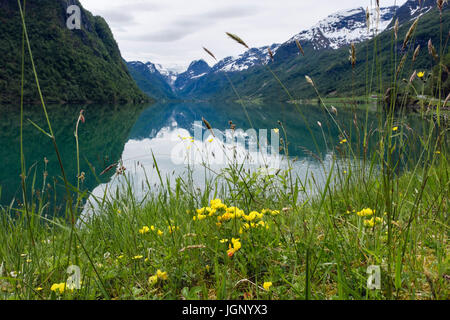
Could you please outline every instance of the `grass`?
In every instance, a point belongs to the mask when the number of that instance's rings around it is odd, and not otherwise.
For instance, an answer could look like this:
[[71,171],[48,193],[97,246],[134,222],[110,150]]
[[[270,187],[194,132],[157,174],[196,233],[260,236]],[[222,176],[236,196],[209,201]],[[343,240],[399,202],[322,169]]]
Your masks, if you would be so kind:
[[[28,192],[27,183],[34,189],[33,182],[26,175],[26,168],[22,166],[23,206],[2,208],[0,216],[0,298],[5,299],[348,299],[449,299],[449,188],[448,127],[440,116],[440,98],[437,111],[423,110],[420,116],[424,127],[420,134],[401,121],[404,110],[399,112],[394,98],[374,131],[368,129],[365,123],[338,123],[329,102],[321,98],[313,79],[307,78],[330,122],[339,129],[340,144],[328,145],[333,154],[330,166],[320,163],[324,179],[322,184],[312,175],[302,179],[292,171],[293,160],[288,158],[281,171],[269,175],[247,170],[233,162],[213,178],[206,180],[204,190],[195,189],[190,179],[177,178],[173,184],[165,181],[155,160],[154,174],[159,175],[161,185],[151,188],[142,201],[136,197],[127,176],[124,190],[109,198],[88,198],[97,204],[99,215],[79,217],[90,193],[70,185],[65,177],[62,162],[61,171],[67,194],[65,211],[61,217],[46,217],[46,204]],[[367,268],[373,264],[381,268],[381,290],[367,290]],[[48,121],[48,130],[37,127],[38,132],[47,135],[59,155],[59,151],[42,95],[43,110]],[[27,34],[24,30],[23,44],[32,58]],[[283,153],[288,154],[286,136],[283,132]],[[84,122],[80,113],[75,137],[78,144],[78,126]],[[334,141],[323,131],[324,141]],[[240,37],[232,36],[240,44],[245,43]],[[373,146],[368,143],[374,135],[376,142]],[[80,155],[77,151],[76,163],[79,168]],[[80,272],[80,283],[76,280],[78,267]],[[268,67],[269,72],[279,81],[277,75]],[[239,99],[245,111],[246,100]],[[295,106],[301,114],[301,106],[296,102]],[[281,89],[289,92],[280,80]],[[397,79],[393,76],[394,93]],[[119,169],[115,175],[124,175]]]
[[[449,274],[448,218],[449,204],[447,196],[449,192],[448,161],[441,154],[428,172],[428,182],[423,189],[424,170],[406,174],[395,179],[392,196],[395,204],[392,222],[392,245],[387,247],[387,220],[383,203],[383,188],[381,179],[369,174],[362,180],[351,168],[335,177],[336,181],[321,196],[311,198],[300,206],[293,199],[309,197],[309,193],[298,185],[292,191],[287,176],[273,177],[244,176],[247,188],[241,182],[233,193],[216,193],[212,184],[206,191],[196,193],[181,181],[172,188],[151,194],[144,205],[125,195],[134,191],[130,188],[124,195],[102,205],[101,213],[77,230],[78,236],[71,249],[78,253],[69,259],[67,254],[71,241],[71,226],[67,219],[55,218],[48,220],[38,213],[44,208],[36,208],[31,220],[35,244],[30,246],[31,240],[28,233],[29,224],[22,210],[2,214],[0,226],[0,254],[5,262],[0,295],[3,299],[185,299],[304,299],[306,294],[306,276],[308,272],[308,299],[382,299],[386,297],[387,282],[392,282],[395,288],[393,297],[397,299],[449,299],[449,285],[444,276]],[[211,216],[198,214],[197,209],[212,206],[208,199],[221,198],[224,204],[241,208],[248,215],[250,211],[275,210],[249,222],[242,218],[233,218],[218,225],[218,218],[226,212],[221,207]],[[66,270],[69,265],[81,266],[82,285],[80,290],[66,290],[62,293],[51,291],[52,284],[65,283],[68,276]],[[366,291],[366,270],[369,265],[382,265],[383,285],[380,291]],[[365,226],[364,221],[372,217],[360,217],[357,212],[370,207],[383,222],[372,227]],[[227,252],[232,238],[239,238],[242,246],[230,259]],[[158,271],[167,272],[168,278],[151,285],[148,279]],[[386,258],[390,253],[395,259],[395,274],[387,274]],[[265,281],[274,283],[268,292],[261,288]],[[261,189],[261,185],[272,185],[276,182],[281,187]],[[253,199],[245,190],[252,189]]]

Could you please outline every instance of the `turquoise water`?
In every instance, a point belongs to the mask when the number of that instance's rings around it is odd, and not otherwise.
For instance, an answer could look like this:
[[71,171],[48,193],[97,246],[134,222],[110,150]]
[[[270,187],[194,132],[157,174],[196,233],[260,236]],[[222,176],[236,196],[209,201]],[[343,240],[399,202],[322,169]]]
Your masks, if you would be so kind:
[[[297,172],[319,170],[319,164],[328,162],[332,154],[339,154],[340,131],[323,108],[316,105],[300,105],[304,119],[294,105],[277,103],[247,106],[246,113],[240,104],[203,103],[161,103],[152,105],[126,106],[49,106],[49,114],[69,181],[75,186],[77,182],[76,155],[74,129],[80,110],[84,110],[86,121],[79,129],[81,170],[86,175],[81,189],[100,195],[105,186],[111,183],[115,168],[100,176],[105,168],[122,160],[129,174],[137,176],[137,166],[153,169],[153,154],[163,175],[181,175],[189,162],[183,161],[183,155],[173,150],[209,148],[209,131],[201,121],[204,117],[215,130],[218,139],[230,129],[230,121],[244,137],[244,149],[249,147],[249,140],[243,132],[249,129],[267,130],[267,139],[270,146],[272,129],[278,129],[283,144],[288,143],[289,157],[296,160]],[[40,106],[27,106],[25,110],[24,149],[28,171],[27,184],[28,191],[36,197],[43,197],[50,202],[49,212],[58,212],[65,196],[59,167],[51,141],[29,123],[29,119],[45,128],[45,121]],[[22,197],[20,185],[20,151],[19,147],[20,113],[16,107],[3,107],[0,125],[0,155],[3,165],[0,175],[1,196],[0,201],[1,205],[20,204]],[[355,122],[361,130],[366,122],[371,136],[369,155],[376,146],[376,129],[383,116],[377,112],[375,106],[368,106],[369,112],[360,108],[354,111],[341,107],[335,118],[348,135],[355,136]],[[201,130],[204,137],[200,144],[189,147],[190,137],[196,135],[196,128]],[[420,123],[413,118],[398,120],[413,128]],[[213,156],[217,157],[217,151],[229,144],[225,142],[218,144]],[[155,184],[159,181],[151,174],[150,181]],[[199,161],[198,166],[202,172],[206,171]],[[269,149],[269,156],[276,153],[274,149]],[[283,149],[280,156],[285,156],[287,152]],[[143,184],[137,178],[135,185]],[[218,161],[217,168],[225,163]],[[359,144],[356,138],[351,143]],[[362,158],[363,154],[354,155]],[[204,178],[200,176],[198,183]]]

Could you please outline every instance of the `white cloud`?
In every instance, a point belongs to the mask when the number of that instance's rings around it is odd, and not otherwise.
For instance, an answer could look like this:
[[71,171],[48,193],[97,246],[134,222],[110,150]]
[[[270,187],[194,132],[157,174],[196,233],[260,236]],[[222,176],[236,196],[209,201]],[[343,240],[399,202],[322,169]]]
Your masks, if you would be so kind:
[[[203,58],[212,63],[201,48],[204,46],[212,50],[218,59],[242,53],[244,49],[225,36],[225,31],[237,34],[253,47],[284,42],[297,33],[313,25],[321,19],[338,10],[374,5],[375,0],[273,0],[163,0],[96,0],[80,0],[83,6],[94,14],[103,16],[109,24],[120,47],[123,57],[127,60],[151,61],[169,67],[187,67],[192,60]],[[407,0],[380,0],[381,6],[397,5],[402,4]]]

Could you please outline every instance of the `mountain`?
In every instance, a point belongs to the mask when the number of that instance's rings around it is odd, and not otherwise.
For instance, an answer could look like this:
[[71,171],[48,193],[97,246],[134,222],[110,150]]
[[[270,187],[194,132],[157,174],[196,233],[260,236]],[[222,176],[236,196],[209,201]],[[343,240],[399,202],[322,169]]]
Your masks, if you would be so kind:
[[228,57],[220,61],[212,67],[211,72],[234,72],[246,70],[252,67],[265,64],[269,62],[270,58],[268,51],[269,47],[271,49],[272,53],[276,53],[279,47],[278,43],[270,46],[266,46],[258,48],[253,48],[236,57]]
[[194,81],[203,77],[210,72],[211,68],[204,60],[198,60],[191,63],[186,71],[178,75],[174,85],[177,90],[183,90],[189,82]]
[[[45,101],[51,103],[77,103],[92,102],[111,103],[140,102],[147,101],[148,97],[140,90],[129,73],[121,55],[120,51],[109,27],[103,18],[93,15],[82,7],[78,0],[28,0],[26,3],[25,16],[27,28],[39,80]],[[18,4],[17,0],[0,0],[0,104],[12,103],[16,104],[20,102],[21,62],[22,40],[22,27]],[[28,53],[26,50],[24,100],[29,103],[38,103],[39,99]],[[66,12],[69,5],[77,5],[81,10],[81,29],[69,30],[65,24],[69,16]]]
[[156,64],[154,65],[157,71],[162,75],[166,82],[170,85],[173,90],[174,88],[174,84],[178,76],[179,72],[164,67],[160,64]]
[[135,80],[140,89],[148,95],[158,100],[176,99],[176,95],[174,94],[172,86],[176,76],[172,76],[169,72],[164,70],[160,65],[156,65],[150,62],[145,63],[137,61],[130,62],[127,62],[127,66],[130,73]]
[[[198,79],[184,84],[183,88],[179,88],[181,96],[188,97],[193,97],[198,94],[198,89],[212,91],[203,87],[208,84],[208,79],[212,79],[219,81],[221,72],[236,73],[267,64],[272,61],[268,51],[269,47],[274,57],[274,61],[284,61],[288,59],[293,59],[298,56],[299,52],[296,42],[298,39],[306,52],[328,50],[335,50],[353,43],[363,42],[373,37],[374,33],[379,33],[386,29],[393,19],[395,13],[398,8],[396,5],[391,7],[381,8],[379,14],[380,18],[378,23],[367,26],[366,11],[363,7],[354,9],[346,10],[335,13],[320,21],[312,27],[297,34],[283,44],[275,44],[258,48],[253,48],[236,57],[228,57],[220,61],[213,66],[207,78],[203,79]],[[371,21],[378,17],[378,10],[373,10],[369,12]],[[223,78],[220,81],[226,83]]]
[[[315,97],[315,93],[304,79],[305,75],[312,76],[323,95],[334,95],[364,94],[382,90],[391,81],[393,66],[392,48],[397,48],[397,55],[400,56],[403,39],[414,20],[420,18],[408,52],[412,55],[415,47],[420,44],[422,49],[413,68],[430,69],[430,61],[427,50],[427,43],[430,38],[436,47],[440,42],[439,12],[433,0],[421,1],[421,6],[417,6],[419,1],[410,0],[400,7],[379,8],[379,22],[377,10],[370,12],[369,27],[366,21],[366,11],[362,8],[342,11],[329,16],[312,27],[299,33],[281,45],[273,45],[274,61],[270,59],[268,54],[258,49],[250,49],[240,57],[247,57],[247,62],[243,58],[236,68],[234,59],[226,58],[215,65],[208,74],[185,84],[178,94],[184,98],[209,99],[237,99],[234,90],[231,86],[225,72],[240,95],[248,99],[258,98],[284,100],[290,99],[265,65],[269,66],[289,90],[295,99]],[[383,88],[378,87],[379,81],[372,82],[370,92],[366,92],[367,66],[373,64],[373,54],[375,45],[378,53],[377,62],[382,69]],[[353,76],[351,66],[348,59],[350,42],[356,44],[357,60]],[[400,25],[396,46],[392,47],[393,25],[398,17]],[[445,4],[442,21],[444,33],[449,30],[448,5]],[[405,73],[400,77],[408,77],[413,72],[410,58],[405,65]],[[304,50],[304,56],[299,53],[295,40],[299,40]],[[255,60],[256,52],[262,54]]]
[[[396,18],[398,18],[400,24],[405,23],[424,14],[430,12],[434,8],[436,8],[436,0],[432,0],[412,1],[408,1],[396,11]],[[393,21],[390,26],[391,28],[393,25]]]

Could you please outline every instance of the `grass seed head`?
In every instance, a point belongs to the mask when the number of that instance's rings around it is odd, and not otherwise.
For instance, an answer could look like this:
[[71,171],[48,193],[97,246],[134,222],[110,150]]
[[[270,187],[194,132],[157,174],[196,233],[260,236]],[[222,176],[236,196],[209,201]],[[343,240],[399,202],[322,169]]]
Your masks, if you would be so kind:
[[204,51],[209,55],[216,61],[217,61],[216,57],[215,56],[211,51],[204,47],[203,46]]
[[420,45],[418,45],[415,50],[414,52],[412,61],[414,62],[417,58],[418,54],[419,56],[420,50]]
[[419,18],[417,18],[413,23],[409,29],[406,35],[403,44],[402,49],[403,51],[406,47],[411,37],[417,26],[417,25]]
[[238,43],[242,45],[248,49],[250,49],[249,47],[241,38],[234,34],[227,32],[225,33],[232,39]]
[[297,46],[299,50],[302,54],[304,57],[304,54],[305,56],[304,51],[299,41],[297,40],[295,41]]

